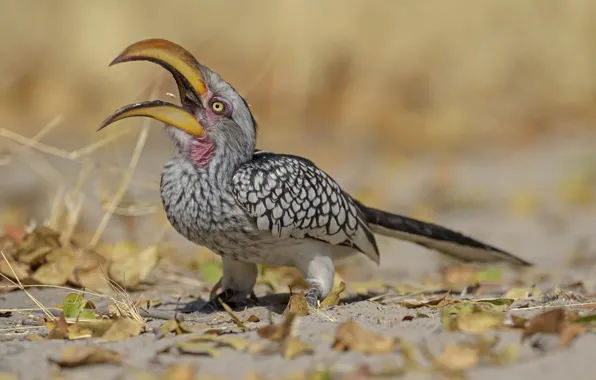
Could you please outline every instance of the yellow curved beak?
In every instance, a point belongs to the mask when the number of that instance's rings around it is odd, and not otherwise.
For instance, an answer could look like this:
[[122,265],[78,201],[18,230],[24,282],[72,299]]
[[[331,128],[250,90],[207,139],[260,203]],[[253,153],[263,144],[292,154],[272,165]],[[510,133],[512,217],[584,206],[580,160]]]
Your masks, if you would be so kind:
[[[203,78],[198,61],[186,50],[180,46],[170,41],[162,39],[148,39],[130,45],[110,63],[110,66],[123,62],[144,60],[156,63],[165,68],[173,75],[181,92],[189,90],[193,91],[199,100],[203,100],[209,91]],[[201,137],[205,134],[204,128],[194,115],[181,107],[164,101],[148,101],[124,106],[108,117],[101,125],[98,131],[115,122],[122,119],[135,116],[143,116],[155,119],[178,128],[194,136]]]
[[183,80],[187,86],[195,92],[199,99],[203,98],[209,91],[203,79],[199,62],[187,50],[176,44],[170,41],[162,39],[147,39],[133,44],[128,47],[110,63],[110,66],[124,62],[145,60],[158,64],[171,72],[177,80]]
[[119,120],[130,117],[139,116],[149,117],[173,126],[178,128],[194,136],[199,137],[204,136],[204,129],[195,116],[179,106],[166,102],[157,100],[138,103],[125,106],[116,111],[103,121],[98,131]]

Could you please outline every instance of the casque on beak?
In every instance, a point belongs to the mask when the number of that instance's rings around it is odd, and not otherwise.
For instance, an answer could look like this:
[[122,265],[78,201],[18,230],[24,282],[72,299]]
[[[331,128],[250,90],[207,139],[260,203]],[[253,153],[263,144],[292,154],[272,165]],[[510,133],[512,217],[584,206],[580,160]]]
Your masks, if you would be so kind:
[[[170,41],[161,39],[148,39],[130,45],[117,57],[111,62],[110,66],[124,62],[144,60],[156,63],[168,70],[174,76],[182,96],[189,89],[201,102],[209,92],[203,78],[199,64],[189,52],[180,46]],[[135,116],[143,116],[153,118],[178,128],[196,137],[202,137],[204,133],[204,128],[194,115],[182,107],[163,101],[148,101],[125,106],[111,114],[101,125],[98,131],[118,120]]]

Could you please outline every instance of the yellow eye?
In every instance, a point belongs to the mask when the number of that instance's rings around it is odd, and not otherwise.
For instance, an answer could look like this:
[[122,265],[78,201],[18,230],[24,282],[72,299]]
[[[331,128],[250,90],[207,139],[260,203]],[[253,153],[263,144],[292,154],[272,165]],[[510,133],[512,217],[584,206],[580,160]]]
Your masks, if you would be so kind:
[[212,110],[217,113],[221,113],[224,111],[225,107],[224,103],[223,103],[219,101],[216,101],[211,104],[211,106]]

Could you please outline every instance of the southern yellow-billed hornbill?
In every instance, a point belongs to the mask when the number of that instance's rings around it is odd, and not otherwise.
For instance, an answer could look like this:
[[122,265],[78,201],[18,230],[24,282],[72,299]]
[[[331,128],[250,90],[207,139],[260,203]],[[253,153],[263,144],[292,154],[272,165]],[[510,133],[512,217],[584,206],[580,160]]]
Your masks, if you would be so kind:
[[[200,63],[185,49],[167,40],[149,39],[130,45],[111,64],[140,60],[158,63],[172,74],[178,86],[182,107],[162,101],[149,101],[126,106],[118,110],[104,121],[100,129],[118,120],[133,116],[146,116],[164,122],[166,130],[176,148],[172,159],[165,164],[161,179],[161,195],[167,217],[174,228],[192,242],[207,247],[223,258],[222,300],[241,305],[251,296],[257,277],[257,263],[297,267],[311,287],[306,298],[312,306],[330,293],[334,275],[333,255],[343,250],[360,251],[378,264],[380,259],[374,233],[410,241],[465,261],[487,262],[504,261],[519,265],[532,265],[522,259],[446,228],[368,207],[351,197],[328,175],[305,158],[256,150],[256,123],[245,100],[215,72]],[[210,306],[218,305],[214,299]]]

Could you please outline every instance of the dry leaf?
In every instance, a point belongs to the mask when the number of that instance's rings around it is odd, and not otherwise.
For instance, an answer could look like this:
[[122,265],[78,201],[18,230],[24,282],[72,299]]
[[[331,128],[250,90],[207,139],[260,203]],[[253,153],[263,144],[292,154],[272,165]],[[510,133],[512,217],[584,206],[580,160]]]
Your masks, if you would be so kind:
[[110,265],[108,272],[110,278],[125,288],[130,288],[134,287],[146,279],[157,263],[158,259],[158,251],[154,245],[139,251],[132,246],[125,255],[118,256],[113,258],[114,260]]
[[115,351],[95,346],[68,345],[62,349],[62,351],[60,359],[52,360],[62,367],[74,367],[93,364],[106,363],[121,363],[123,359],[122,355]]
[[44,324],[50,331],[46,337],[45,340],[52,339],[65,339],[68,334],[68,325],[65,318],[63,312],[58,319],[54,321],[46,321]]
[[292,313],[298,316],[307,316],[309,313],[308,308],[308,304],[305,297],[304,292],[302,292],[291,295],[287,306],[282,315],[284,317],[288,315],[288,313]]
[[493,351],[489,352],[487,356],[487,360],[492,364],[504,366],[515,362],[519,359],[520,353],[520,345],[511,344],[498,351]]
[[333,288],[329,295],[321,302],[320,307],[326,307],[335,306],[339,303],[340,299],[341,293],[345,291],[346,287],[346,285],[342,280],[338,286]]
[[191,363],[189,364],[170,364],[165,371],[161,377],[161,380],[199,380],[195,376],[196,370],[196,366]]
[[247,320],[249,322],[256,323],[260,322],[260,318],[257,316],[253,314],[249,316]]
[[144,328],[142,324],[135,320],[127,318],[117,318],[111,325],[109,329],[105,333],[102,337],[102,341],[120,341],[128,339],[139,335],[143,332]]
[[459,371],[468,369],[477,366],[480,360],[478,349],[472,347],[456,345],[447,345],[444,349],[440,357],[436,358],[435,364],[452,371]]
[[522,334],[522,341],[532,336],[537,333],[560,334],[566,323],[566,311],[562,308],[557,308],[535,316],[527,322]]
[[219,352],[211,343],[207,341],[189,340],[191,341],[180,342],[175,345],[182,353],[198,355],[205,355],[213,357],[219,357]]
[[547,312],[537,315],[528,321],[522,333],[522,341],[538,333],[555,334],[559,334],[559,345],[566,348],[577,336],[584,334],[587,330],[582,324],[575,322],[570,322],[570,317],[569,312],[562,308],[558,308]]
[[339,325],[336,331],[335,339],[332,346],[335,350],[342,351],[350,350],[360,352],[366,354],[380,354],[393,352],[396,346],[396,340],[392,338],[373,332],[363,330],[355,321],[348,321]]
[[313,353],[313,349],[312,346],[302,341],[297,337],[289,337],[284,343],[284,348],[283,355],[285,359],[291,360],[301,355]]
[[8,262],[0,255],[0,273],[1,273],[12,280],[16,281],[19,280],[23,281],[24,279],[28,278],[29,274],[29,267],[22,263],[9,259]]
[[285,340],[292,335],[293,331],[292,330],[294,323],[296,319],[296,315],[290,312],[283,320],[282,324],[278,325],[268,325],[258,329],[257,333],[259,337],[273,341],[280,342]]
[[219,303],[220,303],[226,312],[232,319],[235,325],[243,330],[248,330],[248,329],[244,323],[236,316],[230,306],[225,303],[219,298],[218,299]]
[[57,285],[63,285],[67,283],[69,277],[70,277],[76,266],[76,254],[73,250],[58,249],[51,252],[46,258],[48,262],[40,267],[32,274],[31,278],[40,284]]
[[410,309],[414,309],[422,307],[426,307],[437,308],[443,307],[452,303],[452,300],[446,300],[447,294],[446,295],[438,299],[428,301],[416,302],[400,302],[399,305],[406,308]]
[[458,314],[456,320],[456,328],[460,331],[467,333],[481,335],[488,331],[502,327],[505,317],[504,313],[486,312],[477,312],[479,313],[465,314]]
[[162,335],[166,335],[169,333],[174,333],[178,335],[186,333],[191,333],[194,331],[186,323],[172,319],[171,319],[163,323],[160,327],[160,331]]
[[587,330],[586,327],[578,323],[568,323],[561,332],[559,336],[559,345],[563,347],[567,347],[574,339],[581,335],[585,334]]
[[543,292],[539,288],[529,287],[527,288],[513,288],[509,289],[507,293],[505,294],[505,298],[508,298],[516,300],[521,300],[528,299],[540,296]]

